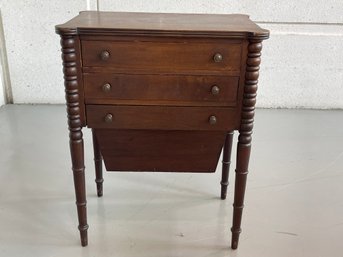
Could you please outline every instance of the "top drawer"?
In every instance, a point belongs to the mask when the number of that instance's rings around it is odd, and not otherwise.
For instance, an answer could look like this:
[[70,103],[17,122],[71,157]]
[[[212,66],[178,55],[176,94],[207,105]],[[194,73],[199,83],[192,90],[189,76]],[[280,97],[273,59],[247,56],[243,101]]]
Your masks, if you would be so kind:
[[240,71],[241,47],[241,43],[233,43],[229,41],[221,40],[210,42],[202,42],[194,40],[170,42],[163,41],[159,42],[127,41],[102,41],[82,40],[82,50],[83,66],[98,66],[102,67],[115,68],[119,70],[133,69],[137,70],[174,71]]

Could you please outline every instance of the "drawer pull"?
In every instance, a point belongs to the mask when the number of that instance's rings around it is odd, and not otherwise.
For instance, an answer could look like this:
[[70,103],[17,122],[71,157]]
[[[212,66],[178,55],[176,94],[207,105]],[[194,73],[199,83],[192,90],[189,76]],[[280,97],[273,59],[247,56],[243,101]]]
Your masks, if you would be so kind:
[[221,62],[222,62],[223,58],[223,57],[220,53],[216,53],[213,57],[214,62],[218,63]]
[[216,116],[212,115],[209,117],[209,122],[211,125],[215,125],[217,123],[217,119]]
[[110,58],[110,53],[108,51],[104,50],[100,53],[100,56],[101,60],[106,61]]
[[220,89],[217,85],[213,85],[215,86],[212,86],[211,91],[212,95],[218,95],[220,91]]
[[104,119],[106,123],[111,123],[113,120],[113,115],[109,113],[107,114],[106,115]]
[[107,83],[103,85],[102,88],[103,92],[107,93],[107,92],[111,91],[111,84]]

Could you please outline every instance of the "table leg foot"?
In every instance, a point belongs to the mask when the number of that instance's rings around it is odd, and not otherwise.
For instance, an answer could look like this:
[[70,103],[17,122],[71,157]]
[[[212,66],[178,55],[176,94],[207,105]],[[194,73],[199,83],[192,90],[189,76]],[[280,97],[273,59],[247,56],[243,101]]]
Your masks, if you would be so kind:
[[99,180],[96,179],[95,181],[96,183],[97,191],[97,195],[98,197],[102,197],[103,195],[103,179]]
[[81,245],[84,247],[88,245],[88,236],[87,232],[88,228],[88,224],[87,226],[80,227],[79,225],[80,235]]

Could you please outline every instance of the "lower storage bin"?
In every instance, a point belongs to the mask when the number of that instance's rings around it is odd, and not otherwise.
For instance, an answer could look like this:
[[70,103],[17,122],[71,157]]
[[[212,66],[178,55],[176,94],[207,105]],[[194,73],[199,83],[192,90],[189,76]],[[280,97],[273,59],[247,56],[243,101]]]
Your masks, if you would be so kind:
[[187,172],[214,172],[217,166],[226,133],[225,131],[180,131],[158,130],[131,130],[109,129],[94,129],[104,161],[107,171],[130,171]]

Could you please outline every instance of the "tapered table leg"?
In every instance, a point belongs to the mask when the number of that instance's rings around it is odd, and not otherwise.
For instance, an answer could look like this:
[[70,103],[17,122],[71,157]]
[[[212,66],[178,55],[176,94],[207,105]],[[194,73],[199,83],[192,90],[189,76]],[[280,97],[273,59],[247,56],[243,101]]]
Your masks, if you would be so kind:
[[103,194],[103,184],[104,178],[103,180],[102,161],[102,157],[97,139],[95,133],[94,129],[92,130],[93,142],[94,158],[95,170],[96,178],[95,180],[97,189],[97,193],[98,197],[101,197]]
[[241,232],[241,222],[244,203],[245,190],[248,171],[248,167],[250,152],[250,146],[248,146],[238,143],[237,152],[237,157],[236,174],[235,185],[234,202],[233,225],[231,229],[232,233],[232,238],[231,245],[232,249],[236,249],[238,246],[239,236]]
[[248,170],[251,147],[252,133],[255,109],[257,86],[259,71],[260,59],[262,46],[261,39],[252,38],[249,39],[248,52],[248,56],[246,66],[245,81],[242,110],[238,141],[237,149],[236,172],[234,202],[233,225],[231,229],[232,233],[232,238],[231,245],[232,249],[236,249],[238,246],[239,237],[241,230],[241,221],[244,204],[244,200]]
[[223,150],[222,169],[222,178],[220,183],[221,185],[221,199],[226,199],[227,192],[227,188],[229,183],[228,181],[230,165],[231,161],[230,162],[231,158],[232,146],[233,136],[234,132],[233,131],[229,131],[226,136]]
[[72,162],[72,166],[74,181],[77,208],[79,224],[78,228],[80,232],[81,242],[82,247],[88,245],[87,229],[88,231],[87,217],[86,202],[85,179],[84,154],[82,134],[81,129],[77,130],[78,129],[74,129],[70,131],[70,147]]
[[65,84],[66,99],[68,119],[69,136],[70,142],[70,149],[74,182],[77,208],[79,224],[78,228],[80,232],[81,242],[82,247],[88,244],[87,230],[88,228],[87,220],[86,199],[85,181],[84,150],[82,128],[80,99],[79,91],[78,68],[79,68],[78,64],[79,60],[76,49],[79,42],[77,37],[69,33],[61,35],[61,40],[64,78]]

